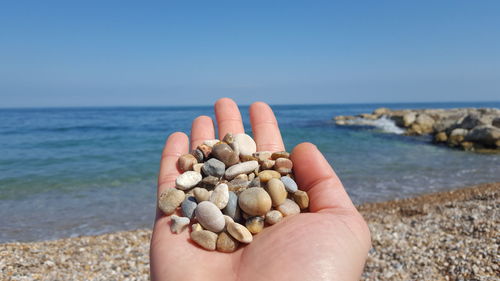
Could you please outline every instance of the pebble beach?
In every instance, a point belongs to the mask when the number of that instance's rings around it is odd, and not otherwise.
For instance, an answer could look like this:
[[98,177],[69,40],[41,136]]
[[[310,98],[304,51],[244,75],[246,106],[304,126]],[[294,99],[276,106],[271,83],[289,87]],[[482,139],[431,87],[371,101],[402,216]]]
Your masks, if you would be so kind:
[[[451,191],[423,195],[413,198],[376,203],[369,203],[357,206],[370,226],[373,247],[369,254],[362,280],[496,280],[500,274],[499,256],[500,232],[499,198],[500,182],[478,185]],[[96,236],[89,236],[37,242],[0,244],[0,280],[149,280],[149,242],[151,235],[151,229],[136,230],[112,233]]]

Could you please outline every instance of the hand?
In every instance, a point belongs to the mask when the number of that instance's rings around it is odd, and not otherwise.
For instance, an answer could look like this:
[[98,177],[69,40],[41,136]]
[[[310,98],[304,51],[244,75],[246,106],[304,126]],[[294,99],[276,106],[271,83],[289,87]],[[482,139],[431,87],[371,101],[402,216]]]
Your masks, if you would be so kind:
[[[230,254],[204,250],[188,240],[190,230],[186,230],[180,234],[171,234],[169,227],[169,217],[162,214],[158,209],[152,237],[150,250],[151,276],[152,280],[285,280],[359,280],[371,244],[369,231],[364,220],[355,208],[335,173],[321,153],[312,143],[301,143],[294,148],[291,155],[295,177],[300,189],[307,191],[310,198],[310,212],[287,217],[277,224],[266,228],[254,238],[253,242]],[[276,119],[270,107],[266,103],[257,102],[250,106],[250,118],[254,137],[258,151],[281,151],[285,150]],[[162,155],[158,185],[158,195],[166,188],[175,186],[175,180],[179,173],[176,164],[179,156],[188,152],[188,136],[177,131],[168,138]],[[224,98],[216,101],[215,110],[220,139],[227,133],[245,133],[237,105],[230,99]],[[191,149],[195,148],[205,140],[215,138],[214,127],[210,117],[200,116],[193,121],[191,132]]]

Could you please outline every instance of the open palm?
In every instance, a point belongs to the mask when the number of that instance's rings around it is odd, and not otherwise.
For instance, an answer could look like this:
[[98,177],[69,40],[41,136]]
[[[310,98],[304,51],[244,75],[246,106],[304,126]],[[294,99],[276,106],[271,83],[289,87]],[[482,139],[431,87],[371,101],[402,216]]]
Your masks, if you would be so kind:
[[[338,178],[331,167],[316,147],[309,143],[302,143],[294,148],[291,155],[294,165],[294,174],[300,189],[307,191],[310,198],[310,212],[284,218],[280,223],[266,228],[254,238],[253,242],[231,253],[210,252],[199,247],[189,240],[189,230],[179,234],[172,234],[169,229],[170,219],[158,210],[154,227],[150,250],[151,278],[155,280],[331,280],[359,280],[370,245],[370,234],[365,222],[352,203]],[[271,109],[267,104],[259,102],[250,106],[250,116],[254,138],[257,144],[257,151],[284,151],[284,147],[276,119]],[[188,152],[189,145],[188,136],[178,132],[171,135],[168,139],[163,152],[158,183],[158,195],[164,190],[175,186],[175,179],[179,174],[176,163],[179,156]],[[227,133],[244,133],[244,128],[237,105],[230,99],[224,98],[216,101],[215,110],[220,138]],[[193,121],[191,133],[191,148],[195,148],[205,140],[215,138],[215,131],[211,117],[201,116]]]

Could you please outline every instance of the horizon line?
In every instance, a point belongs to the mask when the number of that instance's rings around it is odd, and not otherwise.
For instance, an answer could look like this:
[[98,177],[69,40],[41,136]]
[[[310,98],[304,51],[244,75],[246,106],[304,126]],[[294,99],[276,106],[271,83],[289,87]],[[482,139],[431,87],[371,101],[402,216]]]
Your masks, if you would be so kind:
[[[29,109],[65,109],[88,108],[182,108],[205,107],[213,106],[214,103],[210,104],[186,105],[81,105],[71,105],[49,106],[20,106],[4,107],[0,106],[0,110]],[[272,106],[315,106],[338,105],[390,105],[413,104],[446,104],[453,103],[457,104],[480,103],[500,103],[500,100],[494,101],[488,100],[490,101],[422,101],[414,102],[410,101],[406,102],[359,102],[337,103],[292,103],[288,104],[280,103],[266,103]],[[248,104],[238,104],[239,107],[248,107],[252,104]]]

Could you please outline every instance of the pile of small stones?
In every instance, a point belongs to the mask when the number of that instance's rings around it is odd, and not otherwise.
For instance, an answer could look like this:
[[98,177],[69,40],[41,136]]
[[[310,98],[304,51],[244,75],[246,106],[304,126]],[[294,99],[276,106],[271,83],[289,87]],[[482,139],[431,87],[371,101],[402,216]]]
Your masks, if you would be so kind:
[[[273,225],[281,221],[284,217],[294,215],[307,210],[309,203],[308,193],[298,189],[292,172],[293,164],[287,152],[256,151],[256,143],[248,134],[226,134],[222,141],[215,139],[206,141],[189,154],[182,155],[178,161],[178,167],[183,173],[176,178],[176,188],[168,188],[159,195],[158,206],[167,215],[171,215],[171,232],[180,233],[191,224],[190,238],[204,249],[225,252],[233,252],[238,249],[239,245],[251,243],[254,235],[260,233],[264,227]],[[173,215],[179,206],[181,216]]]

